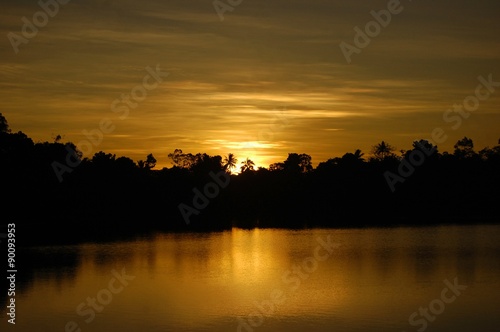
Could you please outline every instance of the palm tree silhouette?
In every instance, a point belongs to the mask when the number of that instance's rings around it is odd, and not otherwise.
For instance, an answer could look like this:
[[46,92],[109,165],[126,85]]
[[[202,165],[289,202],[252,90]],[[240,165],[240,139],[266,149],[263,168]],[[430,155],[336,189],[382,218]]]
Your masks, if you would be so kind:
[[395,149],[394,147],[383,141],[382,142],[378,144],[373,147],[373,154],[379,159],[385,159],[386,157],[393,156],[393,152]]
[[357,159],[355,160],[364,161],[363,155],[365,154],[363,153],[362,153],[360,149],[357,149],[354,153],[354,157]]
[[230,153],[224,158],[224,163],[223,167],[225,171],[231,173],[232,169],[236,168],[237,159],[235,158],[234,154]]
[[358,149],[353,153],[347,153],[342,156],[338,162],[342,163],[344,165],[351,165],[349,166],[358,165],[364,162],[364,153],[362,153],[360,149]]
[[246,171],[253,171],[254,169],[255,163],[247,157],[246,160],[242,161],[241,164],[241,171],[242,173]]

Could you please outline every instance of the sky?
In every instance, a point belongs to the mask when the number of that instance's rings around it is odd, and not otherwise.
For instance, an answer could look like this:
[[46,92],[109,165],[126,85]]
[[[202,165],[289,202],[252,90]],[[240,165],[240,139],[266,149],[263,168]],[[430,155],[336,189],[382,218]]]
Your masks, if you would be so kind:
[[[472,138],[477,150],[496,145],[500,137],[500,86],[481,89],[483,97],[466,118],[457,113],[445,112],[466,100],[473,101],[480,76],[500,83],[500,2],[496,0],[408,0],[370,1],[338,0],[144,0],[140,1],[86,0],[48,0],[44,10],[36,0],[1,0],[0,16],[0,111],[7,119],[13,132],[22,131],[36,142],[52,141],[60,134],[63,142],[74,142],[89,157],[99,151],[129,157],[136,161],[151,153],[158,159],[157,168],[173,166],[166,156],[177,148],[186,152],[225,156],[233,152],[241,162],[249,156],[259,167],[285,160],[289,153],[308,153],[314,164],[360,149],[368,156],[373,146],[383,140],[400,150],[410,149],[414,140],[431,138],[433,130],[440,127],[447,137],[437,145],[440,151],[452,151],[457,140],[465,136]],[[382,24],[376,22],[373,12],[378,13]],[[352,51],[347,57],[343,45]]]

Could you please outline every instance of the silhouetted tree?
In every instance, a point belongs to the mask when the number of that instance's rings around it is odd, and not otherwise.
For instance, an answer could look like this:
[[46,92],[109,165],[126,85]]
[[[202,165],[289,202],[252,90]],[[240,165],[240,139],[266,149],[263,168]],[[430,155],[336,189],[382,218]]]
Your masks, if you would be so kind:
[[153,169],[156,165],[157,160],[156,159],[153,155],[151,153],[147,155],[146,160],[147,161],[140,160],[138,161],[138,165],[140,169],[144,169],[149,170]]
[[246,160],[241,162],[241,172],[252,171],[254,170],[255,163],[247,157]]
[[469,158],[473,157],[476,154],[473,148],[474,148],[473,140],[469,138],[465,137],[461,139],[457,141],[457,142],[454,146],[455,150],[454,151],[454,155],[460,159]]
[[201,175],[205,175],[212,171],[216,173],[221,170],[225,170],[222,164],[222,157],[217,155],[218,156],[211,156],[205,153],[201,154],[200,153],[195,156],[195,162],[191,165],[190,169],[193,173]]
[[278,163],[273,163],[269,165],[269,171],[275,172],[276,171],[283,171],[284,169],[284,163],[280,162],[276,162]]
[[350,165],[356,165],[360,164],[364,162],[364,158],[363,157],[364,153],[360,152],[362,151],[358,149],[353,153],[347,153],[342,156],[341,161],[343,163]]
[[196,156],[190,153],[185,154],[181,149],[175,149],[173,153],[169,153],[168,156],[172,161],[172,164],[177,167],[190,169],[189,168],[196,162]]
[[[421,140],[413,142],[412,149],[404,153],[403,160],[394,156],[392,147],[384,141],[378,145],[373,157],[365,161],[360,150],[320,162],[317,168],[313,169],[310,155],[290,153],[284,162],[278,162],[253,172],[255,166],[250,157],[240,163],[243,176],[231,176],[223,171],[233,169],[237,159],[231,154],[224,159],[217,155],[183,153],[179,148],[169,155],[174,167],[153,172],[140,170],[133,160],[100,151],[82,161],[81,154],[72,143],[63,143],[58,139],[47,142],[35,143],[22,132],[10,133],[5,120],[0,120],[4,125],[0,134],[0,182],[6,195],[2,197],[2,212],[5,220],[16,220],[25,241],[28,237],[44,239],[55,231],[71,235],[71,240],[86,232],[90,238],[106,233],[118,235],[126,230],[134,234],[138,231],[177,230],[219,230],[234,227],[316,227],[370,226],[383,225],[432,223],[448,220],[452,222],[491,221],[498,221],[497,203],[500,199],[500,145],[474,152],[472,140],[466,137],[457,142],[455,154],[441,153],[429,141]],[[178,207],[182,202],[197,210],[188,227]],[[150,153],[140,164],[143,169],[152,169],[157,161]],[[396,192],[392,190],[383,172],[391,172],[397,180]],[[62,182],[52,166],[55,161],[64,172]],[[86,225],[76,230],[75,225]],[[161,214],[166,218],[155,218]]]
[[310,155],[306,154],[289,153],[287,160],[284,161],[284,170],[290,173],[304,173],[308,172],[312,170],[311,157]]
[[424,158],[429,158],[433,159],[437,158],[439,154],[438,152],[438,148],[427,140],[421,139],[422,140],[414,141],[412,144],[413,149],[406,151],[402,154],[404,158],[409,158],[411,154],[412,154],[414,150],[417,150],[424,153],[426,157]]
[[339,157],[335,157],[319,163],[316,169],[319,172],[329,172],[334,170],[335,168],[336,167],[341,164],[342,160],[343,159]]
[[154,154],[148,154],[147,158],[146,159],[146,167],[149,169],[155,168],[157,160],[156,159],[153,155]]
[[489,148],[487,147],[479,151],[479,155],[482,160],[487,161],[492,161],[499,162],[500,160],[500,141],[499,139],[499,144],[493,148]]
[[54,143],[60,143],[62,139],[62,136],[58,134],[58,136],[57,134],[54,138],[53,136],[54,140]]
[[28,152],[34,145],[33,141],[27,135],[20,131],[12,134],[4,132],[0,133],[2,134],[2,138],[0,141],[0,151],[7,153],[11,153],[21,155],[23,152],[27,154],[23,157],[28,157]]
[[425,150],[434,153],[438,153],[438,148],[427,140],[421,139],[422,140],[414,141],[412,144],[413,148],[416,149]]
[[237,160],[234,155],[235,154],[230,153],[224,158],[224,162],[223,166],[225,171],[231,173],[232,171],[236,166]]
[[395,149],[394,147],[384,141],[382,141],[382,142],[374,146],[372,152],[376,159],[383,160],[389,157],[393,157],[395,156],[393,152]]
[[0,112],[0,133],[9,133],[11,132],[7,121],[5,117]]
[[101,166],[107,166],[112,165],[116,158],[116,154],[106,153],[102,151],[98,151],[100,152],[95,153],[91,160],[91,161],[94,165]]
[[118,169],[123,170],[132,170],[136,168],[136,165],[133,160],[127,157],[122,156],[122,157],[117,158],[115,161],[116,164]]

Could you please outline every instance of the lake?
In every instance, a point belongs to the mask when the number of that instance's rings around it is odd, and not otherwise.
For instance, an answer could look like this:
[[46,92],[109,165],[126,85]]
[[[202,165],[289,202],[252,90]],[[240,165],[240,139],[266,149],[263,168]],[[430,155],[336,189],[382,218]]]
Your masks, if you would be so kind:
[[[475,226],[445,226],[412,228],[279,230],[275,229],[234,230],[211,233],[161,234],[131,241],[26,248],[19,253],[18,271],[25,276],[18,281],[16,296],[17,310],[15,331],[119,331],[123,332],[186,331],[399,331],[498,331],[500,326],[500,226],[493,225]],[[3,326],[7,319],[3,308]]]

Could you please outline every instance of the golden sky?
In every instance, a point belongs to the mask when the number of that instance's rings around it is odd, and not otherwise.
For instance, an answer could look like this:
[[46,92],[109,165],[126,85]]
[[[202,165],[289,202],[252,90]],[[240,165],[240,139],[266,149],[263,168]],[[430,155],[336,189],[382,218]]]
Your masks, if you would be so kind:
[[[241,161],[250,156],[260,167],[284,160],[290,152],[311,154],[314,164],[359,149],[368,155],[372,146],[384,139],[399,150],[410,148],[413,140],[430,138],[433,129],[440,126],[449,138],[438,146],[440,151],[451,151],[455,142],[464,136],[472,138],[477,149],[496,145],[500,136],[500,86],[456,129],[442,118],[445,111],[475,93],[479,75],[500,83],[500,3],[496,0],[456,1],[402,0],[388,24],[370,38],[370,43],[352,55],[348,64],[340,47],[341,41],[355,46],[355,26],[364,31],[366,23],[375,20],[370,11],[386,10],[395,1],[301,0],[222,0],[218,3],[232,8],[219,17],[212,0],[125,0],[49,1],[48,14],[43,13],[38,1],[3,0],[0,6],[0,31],[3,36],[0,45],[0,111],[7,119],[13,131],[21,130],[36,141],[52,141],[57,134],[76,144],[86,139],[83,132],[97,130],[101,120],[108,119],[114,127],[92,145],[91,154],[102,151],[138,160],[153,152],[159,167],[171,167],[167,155],[178,147],[185,152],[226,155],[231,152]],[[112,110],[112,102],[134,92],[137,98],[126,117]],[[160,83],[149,77],[150,90],[144,90],[144,77],[157,66],[164,73]],[[39,25],[35,34],[26,23]]]

